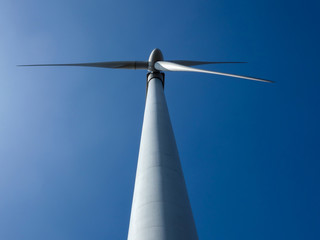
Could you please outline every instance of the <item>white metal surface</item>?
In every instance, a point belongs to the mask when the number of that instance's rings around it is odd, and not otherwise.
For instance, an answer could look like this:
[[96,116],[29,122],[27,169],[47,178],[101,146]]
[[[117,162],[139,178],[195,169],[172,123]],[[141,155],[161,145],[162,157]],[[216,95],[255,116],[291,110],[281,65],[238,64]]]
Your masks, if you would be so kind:
[[168,111],[161,80],[154,78],[149,83],[141,139],[137,171],[136,176],[134,193],[129,227],[128,240],[197,240],[198,238],[189,201],[185,183],[174,136]]
[[272,82],[272,81],[264,79],[238,75],[225,73],[218,72],[205,70],[192,67],[186,66],[172,62],[168,61],[158,61],[154,63],[154,68],[160,71],[180,71],[193,72],[206,73],[211,74],[220,75],[238,78],[256,81],[267,82]]

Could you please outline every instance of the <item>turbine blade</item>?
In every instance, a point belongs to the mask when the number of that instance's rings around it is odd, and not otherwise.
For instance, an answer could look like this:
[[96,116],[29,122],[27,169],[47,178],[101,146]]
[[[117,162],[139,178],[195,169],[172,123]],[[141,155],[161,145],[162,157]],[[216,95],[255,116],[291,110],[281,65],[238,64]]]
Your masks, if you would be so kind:
[[148,69],[148,62],[144,61],[113,61],[111,62],[102,62],[86,63],[82,63],[62,64],[44,64],[24,65],[17,65],[20,66],[67,66],[71,66],[90,67],[109,68],[131,69]]
[[163,61],[159,61],[155,63],[155,69],[159,70],[160,71],[179,71],[196,72],[212,74],[227,76],[232,77],[245,79],[257,81],[266,82],[272,82],[272,81],[264,79],[238,75],[225,73],[218,72],[205,70],[200,69],[182,65],[171,62]]
[[198,65],[213,64],[222,64],[239,63],[248,63],[246,62],[215,62],[201,61],[197,61],[181,60],[170,60],[167,62],[172,62],[178,64],[186,66],[194,66]]

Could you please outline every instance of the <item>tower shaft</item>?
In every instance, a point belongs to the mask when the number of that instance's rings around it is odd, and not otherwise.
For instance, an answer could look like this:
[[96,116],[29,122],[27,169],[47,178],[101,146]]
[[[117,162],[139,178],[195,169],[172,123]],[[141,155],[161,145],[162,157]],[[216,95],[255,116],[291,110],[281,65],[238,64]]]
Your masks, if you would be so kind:
[[153,78],[149,81],[146,102],[143,124],[138,162],[129,228],[128,240],[197,240],[198,238],[189,201],[174,135],[163,90],[162,80],[158,78]]

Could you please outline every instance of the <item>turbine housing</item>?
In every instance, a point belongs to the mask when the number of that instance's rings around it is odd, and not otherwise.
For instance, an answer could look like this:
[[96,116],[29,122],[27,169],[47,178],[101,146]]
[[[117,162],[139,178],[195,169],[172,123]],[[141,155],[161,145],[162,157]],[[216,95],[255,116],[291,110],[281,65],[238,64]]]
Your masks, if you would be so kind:
[[159,70],[155,69],[154,64],[155,66],[155,62],[159,61],[163,61],[163,55],[160,49],[156,48],[151,52],[151,53],[149,57],[148,64],[148,70],[151,72],[159,72]]

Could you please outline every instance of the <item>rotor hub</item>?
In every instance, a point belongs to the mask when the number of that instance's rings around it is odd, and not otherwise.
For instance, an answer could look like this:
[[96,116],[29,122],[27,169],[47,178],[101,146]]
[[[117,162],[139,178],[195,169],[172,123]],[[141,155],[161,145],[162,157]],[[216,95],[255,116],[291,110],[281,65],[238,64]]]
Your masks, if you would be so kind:
[[156,48],[151,52],[151,53],[149,57],[148,64],[148,70],[152,72],[159,72],[159,70],[155,69],[154,64],[155,66],[155,62],[159,61],[163,61],[163,55],[160,49]]

